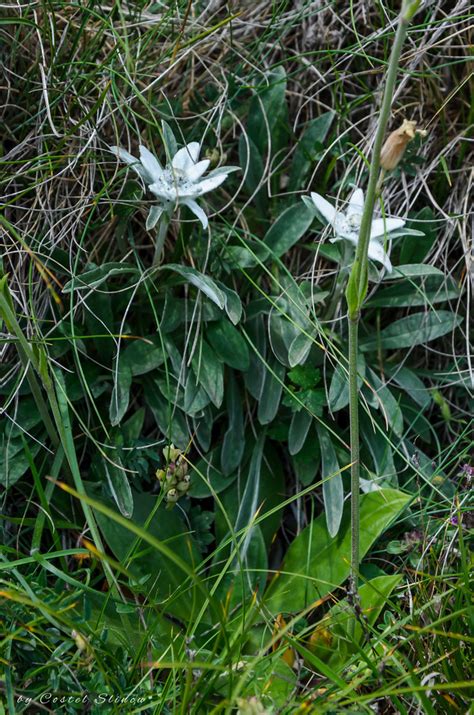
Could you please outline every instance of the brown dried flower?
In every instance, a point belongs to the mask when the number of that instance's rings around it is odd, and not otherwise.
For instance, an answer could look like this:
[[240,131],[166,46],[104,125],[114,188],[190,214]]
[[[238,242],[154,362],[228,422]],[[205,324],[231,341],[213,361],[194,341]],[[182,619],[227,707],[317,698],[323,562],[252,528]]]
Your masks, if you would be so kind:
[[423,130],[416,130],[416,121],[408,120],[405,119],[400,127],[392,132],[386,140],[381,150],[380,167],[386,171],[391,171],[397,166],[401,159],[409,142],[414,138],[416,133],[424,134]]

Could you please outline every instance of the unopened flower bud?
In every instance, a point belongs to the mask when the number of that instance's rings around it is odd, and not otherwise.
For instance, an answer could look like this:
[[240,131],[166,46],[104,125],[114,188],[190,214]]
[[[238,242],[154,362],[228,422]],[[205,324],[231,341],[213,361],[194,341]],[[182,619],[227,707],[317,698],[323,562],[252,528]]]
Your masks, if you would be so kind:
[[401,126],[390,134],[386,140],[381,150],[380,163],[381,168],[387,171],[393,170],[399,163],[402,158],[406,148],[409,142],[414,139],[416,133],[424,134],[423,130],[416,130],[416,121],[404,120]]
[[160,482],[164,481],[165,477],[166,477],[166,473],[165,471],[161,469],[157,469],[156,472],[156,477]]
[[176,466],[175,473],[176,476],[178,480],[182,480],[186,475],[188,470],[188,466],[186,462],[181,460],[180,460]]
[[166,495],[166,501],[169,503],[175,503],[177,502],[179,498],[179,494],[177,490],[173,488],[168,491]]
[[175,448],[173,444],[171,444],[164,448],[162,452],[164,457],[167,462],[174,462],[178,459],[181,454],[181,450]]

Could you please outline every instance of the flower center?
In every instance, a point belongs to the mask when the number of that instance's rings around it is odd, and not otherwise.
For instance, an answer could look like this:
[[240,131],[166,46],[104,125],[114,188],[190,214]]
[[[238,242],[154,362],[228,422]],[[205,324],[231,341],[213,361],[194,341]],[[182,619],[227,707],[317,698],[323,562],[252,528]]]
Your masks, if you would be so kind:
[[334,225],[336,235],[344,237],[349,235],[354,238],[358,238],[362,215],[358,213],[354,213],[346,214],[338,212],[335,218]]

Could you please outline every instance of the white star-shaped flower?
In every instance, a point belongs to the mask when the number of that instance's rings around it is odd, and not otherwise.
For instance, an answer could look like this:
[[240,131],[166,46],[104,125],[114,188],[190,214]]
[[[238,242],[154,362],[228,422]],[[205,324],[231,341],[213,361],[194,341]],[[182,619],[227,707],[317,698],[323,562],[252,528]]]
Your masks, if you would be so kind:
[[[345,239],[356,245],[358,244],[360,227],[364,204],[364,195],[362,189],[356,188],[351,196],[345,211],[338,211],[323,197],[315,192],[311,193],[311,199],[319,212],[332,227],[335,235],[330,242]],[[377,218],[372,220],[368,250],[368,257],[373,260],[382,264],[388,272],[392,272],[392,264],[379,239],[393,231],[402,228],[405,224],[405,220],[398,218]]]
[[149,189],[158,199],[158,205],[151,207],[147,220],[146,229],[153,229],[164,212],[170,213],[179,205],[186,205],[201,222],[204,229],[208,227],[208,217],[196,200],[201,196],[213,190],[225,181],[229,173],[236,171],[240,167],[220,167],[203,176],[211,161],[207,159],[199,161],[200,146],[199,142],[191,142],[176,152],[171,162],[163,168],[157,158],[144,146],[139,146],[140,158],[136,158],[123,148],[115,146],[109,148],[121,160],[131,166],[143,180]]

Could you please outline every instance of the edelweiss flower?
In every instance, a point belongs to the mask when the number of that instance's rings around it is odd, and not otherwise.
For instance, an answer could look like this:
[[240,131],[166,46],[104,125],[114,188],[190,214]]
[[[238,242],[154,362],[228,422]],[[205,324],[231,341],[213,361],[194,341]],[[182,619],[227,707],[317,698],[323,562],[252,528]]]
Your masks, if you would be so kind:
[[208,224],[207,216],[203,209],[197,203],[196,199],[218,187],[227,178],[228,174],[239,169],[239,167],[221,167],[212,171],[203,179],[203,175],[211,162],[207,159],[198,161],[201,145],[197,142],[192,142],[177,151],[170,164],[163,168],[157,158],[144,146],[139,146],[140,156],[139,160],[122,148],[115,146],[109,148],[120,159],[131,166],[145,182],[148,188],[159,200],[158,206],[151,207],[147,220],[146,229],[153,229],[164,212],[170,213],[178,205],[186,205],[202,223],[203,228],[207,228]]
[[[327,200],[317,193],[311,193],[311,199],[318,210],[334,230],[335,237],[330,239],[332,243],[343,238],[357,246],[359,238],[359,233],[364,203],[364,197],[362,189],[355,189],[349,200],[346,211],[337,211]],[[392,265],[388,256],[378,239],[391,232],[404,226],[405,221],[398,218],[377,218],[372,221],[368,251],[369,258],[382,264],[388,272],[392,272]]]

